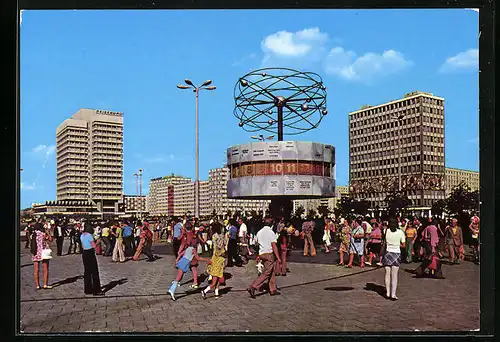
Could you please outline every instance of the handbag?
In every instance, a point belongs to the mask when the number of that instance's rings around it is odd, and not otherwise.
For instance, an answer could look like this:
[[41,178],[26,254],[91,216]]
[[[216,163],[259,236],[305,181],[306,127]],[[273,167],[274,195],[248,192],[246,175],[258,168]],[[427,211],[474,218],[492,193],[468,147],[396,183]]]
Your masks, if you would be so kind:
[[52,259],[52,250],[49,248],[44,248],[41,255],[43,260],[48,260]]
[[198,244],[197,249],[197,254],[199,254],[203,253],[203,249],[201,244]]

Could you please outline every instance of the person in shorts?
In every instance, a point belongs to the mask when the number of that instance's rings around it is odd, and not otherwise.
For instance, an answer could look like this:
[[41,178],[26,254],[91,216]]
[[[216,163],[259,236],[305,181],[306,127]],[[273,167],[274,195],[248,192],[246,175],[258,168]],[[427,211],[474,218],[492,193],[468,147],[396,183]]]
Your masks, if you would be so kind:
[[211,259],[203,258],[198,255],[196,251],[197,239],[191,239],[186,242],[186,247],[179,251],[178,256],[175,261],[175,265],[177,269],[177,275],[170,288],[168,292],[174,302],[176,300],[175,295],[176,288],[177,288],[179,283],[182,279],[184,274],[188,272],[191,268],[194,259],[195,262],[204,261],[211,263]]

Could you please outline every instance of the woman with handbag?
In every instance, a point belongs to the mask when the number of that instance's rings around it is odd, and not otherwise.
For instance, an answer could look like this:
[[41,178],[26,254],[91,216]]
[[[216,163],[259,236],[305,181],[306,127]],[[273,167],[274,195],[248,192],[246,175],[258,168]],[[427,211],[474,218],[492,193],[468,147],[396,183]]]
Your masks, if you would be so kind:
[[52,236],[49,229],[45,229],[45,231],[40,219],[38,223],[35,224],[34,231],[31,237],[31,251],[33,255],[32,260],[34,263],[34,277],[37,290],[41,289],[39,282],[39,276],[40,262],[43,266],[43,280],[44,282],[43,289],[51,289],[53,286],[48,285],[49,269],[49,261],[52,257],[51,254],[52,252],[48,243],[52,241]]
[[365,248],[364,241],[365,233],[363,227],[361,226],[362,222],[362,217],[358,217],[357,219],[353,221],[353,227],[351,235],[350,247],[349,254],[349,263],[345,266],[348,268],[352,268],[355,254],[360,258],[360,268],[364,268],[364,246]]

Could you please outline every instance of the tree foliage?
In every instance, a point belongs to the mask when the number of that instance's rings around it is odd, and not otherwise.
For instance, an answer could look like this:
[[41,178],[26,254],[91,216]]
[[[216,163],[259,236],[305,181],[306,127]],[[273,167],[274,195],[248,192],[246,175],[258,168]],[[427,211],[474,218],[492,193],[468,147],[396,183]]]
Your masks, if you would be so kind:
[[385,201],[387,205],[387,209],[391,212],[395,212],[400,211],[408,207],[412,204],[412,201],[408,198],[406,194],[401,192],[393,192],[391,193],[386,196]]
[[479,208],[479,191],[472,191],[463,181],[460,184],[454,187],[450,195],[446,200],[446,209],[450,214],[455,215],[459,215],[466,212],[477,212]]
[[447,204],[446,200],[442,199],[438,200],[439,201],[434,202],[431,208],[431,212],[433,216],[441,216],[446,209],[446,204]]
[[352,196],[343,196],[339,202],[338,201],[334,212],[337,217],[347,217],[353,215],[366,215],[370,206],[369,202],[364,199],[356,199]]
[[310,209],[307,214],[307,219],[310,220],[314,219],[315,218],[317,213],[316,214],[316,210],[312,209]]
[[328,206],[322,205],[320,205],[317,209],[318,214],[322,216],[323,217],[327,217],[331,212]]
[[295,209],[294,215],[292,215],[296,218],[300,218],[299,219],[304,215],[305,211],[304,207],[300,205]]
[[353,198],[349,196],[342,196],[340,200],[341,201],[337,201],[336,207],[334,210],[336,217],[347,217],[351,212],[353,208]]
[[355,200],[353,204],[354,204],[354,211],[356,214],[363,215],[363,216],[367,215],[370,207],[370,203],[364,199],[360,199],[362,200]]

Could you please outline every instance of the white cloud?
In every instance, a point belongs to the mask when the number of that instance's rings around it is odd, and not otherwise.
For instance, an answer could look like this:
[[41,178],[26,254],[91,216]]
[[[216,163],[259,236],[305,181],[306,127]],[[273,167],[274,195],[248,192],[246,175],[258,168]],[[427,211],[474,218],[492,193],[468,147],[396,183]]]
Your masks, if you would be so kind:
[[262,67],[278,66],[285,67],[307,67],[309,64],[321,61],[327,53],[326,45],[330,40],[328,34],[320,31],[319,27],[314,27],[301,30],[294,33],[286,31],[280,31],[265,37],[261,43],[261,48],[264,54],[261,64]]
[[328,44],[340,44],[341,40],[337,38],[330,38],[328,34],[322,31],[317,27],[303,29],[297,32],[279,31],[264,38],[261,43],[261,47],[264,54],[261,67],[284,67],[313,68],[320,64],[327,74],[339,76],[347,80],[369,82],[374,76],[379,77],[398,72],[414,63],[406,60],[402,53],[392,50],[385,51],[381,54],[367,53],[359,57],[352,51],[347,51],[339,46],[329,50]]
[[479,49],[469,49],[467,50],[447,59],[440,69],[440,72],[447,73],[456,71],[467,70],[478,70],[479,64]]
[[477,12],[479,12],[479,9],[477,8],[469,8],[466,10],[471,10]]
[[36,154],[41,154],[50,155],[54,153],[56,148],[56,146],[54,145],[50,145],[48,146],[46,145],[41,144],[32,149],[32,152]]
[[269,55],[272,55],[294,57],[303,56],[309,53],[317,43],[322,43],[328,40],[328,34],[320,32],[318,27],[305,29],[294,33],[286,31],[280,31],[265,37],[261,44],[263,51]]
[[24,184],[22,181],[20,184],[20,188],[23,190],[35,190],[35,186],[34,182],[32,185]]
[[479,137],[474,137],[476,138],[470,139],[466,142],[471,143],[475,143],[473,144],[479,143]]
[[413,62],[405,59],[402,53],[392,50],[385,51],[381,54],[370,52],[358,57],[354,51],[347,51],[340,47],[332,48],[324,61],[324,69],[326,73],[338,76],[351,81],[357,81],[368,82],[377,77],[382,77],[399,72],[413,64]]
[[23,10],[20,10],[19,24],[21,25],[22,21]]

